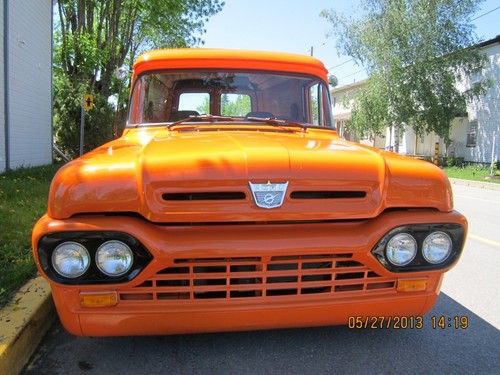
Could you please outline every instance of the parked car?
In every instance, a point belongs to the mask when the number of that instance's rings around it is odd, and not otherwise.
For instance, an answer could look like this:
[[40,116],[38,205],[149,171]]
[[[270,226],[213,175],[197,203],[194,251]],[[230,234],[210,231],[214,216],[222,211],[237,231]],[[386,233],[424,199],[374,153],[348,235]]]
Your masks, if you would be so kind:
[[200,49],[157,50],[144,54],[134,65],[128,122],[122,136],[63,166],[54,178],[49,195],[48,211],[37,223],[33,232],[33,256],[40,272],[49,281],[57,311],[64,327],[75,335],[101,336],[167,334],[331,325],[366,322],[373,317],[420,317],[435,305],[444,273],[456,263],[462,250],[467,226],[465,218],[454,210],[450,185],[444,173],[434,165],[340,139],[333,126],[327,72],[322,63],[312,57],[281,53]]

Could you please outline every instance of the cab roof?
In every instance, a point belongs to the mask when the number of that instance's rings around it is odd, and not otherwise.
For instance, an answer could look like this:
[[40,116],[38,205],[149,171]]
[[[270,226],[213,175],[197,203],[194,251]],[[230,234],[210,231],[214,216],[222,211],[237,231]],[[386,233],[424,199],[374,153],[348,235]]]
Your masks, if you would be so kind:
[[146,71],[153,70],[206,68],[209,69],[230,69],[261,70],[309,74],[317,76],[327,81],[327,71],[322,62],[312,57],[304,55],[288,53],[245,50],[212,49],[192,48],[184,48],[182,49],[169,49],[153,50],[143,54],[136,61],[134,65],[134,75],[136,76]]

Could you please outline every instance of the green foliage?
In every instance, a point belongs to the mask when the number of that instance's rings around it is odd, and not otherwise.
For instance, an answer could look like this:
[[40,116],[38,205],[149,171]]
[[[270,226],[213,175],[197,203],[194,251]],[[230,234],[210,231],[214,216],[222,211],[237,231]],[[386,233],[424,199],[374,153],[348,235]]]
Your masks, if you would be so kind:
[[[231,96],[227,94],[221,94],[221,115],[226,116],[244,116],[248,113],[252,111],[251,106],[251,100],[249,95],[243,95],[231,94]],[[209,97],[206,97],[201,105],[196,108],[197,112],[201,114],[210,114]]]
[[226,116],[240,116],[242,117],[251,112],[251,101],[249,95],[236,95],[232,94],[230,97],[228,94],[223,94],[221,97],[221,115]]
[[[81,107],[82,98],[85,93],[90,93],[91,89],[85,84],[76,84],[69,79],[67,75],[61,74],[54,74],[54,108],[58,110],[54,110],[54,134],[57,143],[66,154],[73,157],[78,155],[80,138],[80,129]],[[95,107],[85,113],[85,127],[84,150],[86,152],[112,139],[113,131],[112,125],[115,114],[113,109],[101,93],[94,93],[94,99]]]
[[314,124],[318,125],[319,123],[319,104],[317,92],[317,86],[315,86],[314,89],[311,89],[310,102],[311,118],[311,123]]
[[110,0],[105,1],[57,0],[56,5],[54,32],[54,119],[56,135],[56,141],[61,148],[74,156],[77,152],[81,98],[84,93],[92,93],[96,99],[96,107],[88,113],[86,124],[85,150],[90,149],[111,138],[114,118],[113,108],[108,104],[108,98],[114,95],[117,100],[117,108],[121,118],[126,108],[129,82],[115,77],[116,69],[126,64],[129,68],[139,54],[146,50],[154,48],[165,48],[184,47],[202,44],[200,36],[205,32],[204,25],[212,15],[220,11],[225,4],[219,0]]
[[471,19],[478,8],[479,0],[363,0],[362,16],[357,18],[343,16],[331,11],[323,11],[322,15],[331,21],[339,36],[339,49],[345,54],[352,56],[355,62],[365,67],[370,75],[366,85],[359,94],[353,113],[351,124],[360,134],[373,135],[380,133],[386,126],[407,124],[413,127],[417,134],[433,132],[448,140],[451,119],[466,112],[466,102],[487,91],[490,82],[477,83],[467,92],[460,92],[455,84],[464,77],[480,71],[485,66],[485,58],[477,49],[469,47],[477,43]]
[[60,165],[50,165],[46,166],[14,170],[0,175],[0,225],[2,232],[0,239],[0,287],[0,307],[6,303],[14,290],[20,286],[26,279],[35,273],[35,268],[31,254],[30,236],[34,224],[46,211],[48,189],[52,178]]
[[447,167],[462,167],[465,165],[465,161],[463,157],[448,156],[448,157],[443,158],[443,165]]
[[366,136],[371,137],[378,135],[382,135],[386,127],[391,125],[388,117],[387,108],[389,108],[388,98],[383,91],[383,85],[378,81],[382,78],[378,75],[374,74],[369,79],[365,87],[361,89],[353,100],[352,115],[350,120],[347,124],[347,129],[362,137]]
[[202,104],[196,108],[196,111],[201,114],[209,114],[210,112],[210,106],[209,101],[210,99],[208,95],[207,97],[205,97]]

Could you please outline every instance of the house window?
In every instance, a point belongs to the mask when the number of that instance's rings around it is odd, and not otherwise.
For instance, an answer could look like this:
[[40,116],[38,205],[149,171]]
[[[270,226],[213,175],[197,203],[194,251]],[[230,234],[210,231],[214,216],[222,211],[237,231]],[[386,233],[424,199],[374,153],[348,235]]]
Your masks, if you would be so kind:
[[470,121],[468,125],[467,140],[466,147],[476,147],[477,141],[478,122],[479,121],[475,120],[474,121]]

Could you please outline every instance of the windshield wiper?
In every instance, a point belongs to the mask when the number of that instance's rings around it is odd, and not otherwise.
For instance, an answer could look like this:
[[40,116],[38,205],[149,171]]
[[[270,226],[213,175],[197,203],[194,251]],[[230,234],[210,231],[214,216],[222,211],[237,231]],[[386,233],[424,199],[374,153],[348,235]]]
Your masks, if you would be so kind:
[[271,117],[266,118],[258,117],[246,117],[245,120],[257,122],[261,122],[266,124],[275,126],[292,127],[296,127],[301,128],[303,132],[306,132],[308,128],[309,127],[305,125],[300,123],[287,120],[283,119],[279,119]]
[[280,127],[295,127],[300,128],[303,132],[307,132],[308,126],[300,123],[287,120],[270,117],[266,118],[260,117],[246,117],[243,119],[237,117],[227,116],[213,115],[207,114],[205,115],[190,115],[189,117],[181,119],[172,123],[167,125],[166,128],[169,130],[178,125],[182,125],[188,122],[197,121],[206,121],[210,122],[225,121],[241,121],[260,122],[269,125]]
[[167,125],[166,128],[170,130],[171,129],[176,126],[179,125],[183,124],[187,122],[191,122],[194,120],[213,122],[220,121],[234,121],[238,120],[237,118],[229,116],[222,116],[206,114],[207,115],[190,115],[189,117],[181,119],[172,123]]

